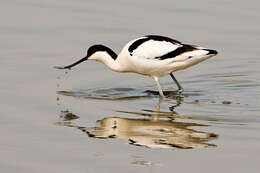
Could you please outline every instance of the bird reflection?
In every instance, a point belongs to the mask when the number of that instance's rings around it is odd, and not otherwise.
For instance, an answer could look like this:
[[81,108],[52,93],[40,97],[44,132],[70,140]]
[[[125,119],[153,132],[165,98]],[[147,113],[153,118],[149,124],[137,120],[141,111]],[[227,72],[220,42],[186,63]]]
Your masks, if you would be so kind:
[[[175,111],[167,112],[162,112],[158,110],[155,111],[151,110],[143,110],[143,112],[139,112],[117,111],[121,113],[134,114],[143,117],[141,118],[108,117],[97,121],[97,126],[93,127],[88,127],[78,126],[74,124],[72,120],[64,119],[67,117],[66,114],[61,117],[57,125],[61,125],[71,127],[78,129],[87,134],[89,137],[94,138],[108,139],[109,138],[118,138],[126,140],[132,145],[153,148],[169,148],[190,149],[202,147],[217,146],[214,144],[208,142],[212,140],[216,139],[218,135],[212,133],[191,129],[197,127],[207,127],[208,125],[196,123],[188,122],[178,122],[174,120],[175,118],[180,119],[194,119],[188,116],[183,116],[177,115]],[[69,116],[74,115],[73,117],[79,117],[68,111]]]
[[217,135],[210,133],[203,132],[194,130],[188,128],[191,127],[206,126],[201,124],[193,123],[176,122],[169,120],[158,120],[154,121],[149,119],[136,119],[116,117],[108,117],[98,121],[99,126],[90,129],[86,131],[90,137],[101,138],[113,138],[117,137],[119,138],[128,140],[130,144],[138,146],[142,146],[152,148],[175,148],[188,149],[201,147],[212,146],[216,146],[206,142],[217,137]]

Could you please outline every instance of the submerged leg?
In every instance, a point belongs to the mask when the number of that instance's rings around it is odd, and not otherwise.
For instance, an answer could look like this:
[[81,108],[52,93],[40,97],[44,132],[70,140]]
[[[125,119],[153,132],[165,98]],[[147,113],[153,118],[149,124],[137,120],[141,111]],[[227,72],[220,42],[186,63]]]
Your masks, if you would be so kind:
[[172,73],[170,73],[170,75],[176,84],[178,88],[178,92],[181,93],[184,91],[182,87],[181,86]]
[[159,93],[161,97],[164,97],[164,95],[161,87],[159,82],[159,78],[158,77],[154,77],[155,82],[156,81]]

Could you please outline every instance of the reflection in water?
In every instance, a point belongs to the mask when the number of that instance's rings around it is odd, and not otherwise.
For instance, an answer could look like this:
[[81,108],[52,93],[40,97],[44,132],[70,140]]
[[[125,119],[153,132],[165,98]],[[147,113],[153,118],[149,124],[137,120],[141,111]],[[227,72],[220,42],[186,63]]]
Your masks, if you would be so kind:
[[61,111],[60,118],[62,118],[64,122],[65,121],[70,121],[76,119],[78,119],[80,117],[76,115],[67,110],[64,111]]
[[176,122],[167,120],[159,120],[155,121],[148,119],[135,119],[115,117],[107,117],[102,120],[98,121],[100,126],[88,130],[87,132],[90,137],[101,138],[112,138],[117,137],[128,140],[130,144],[138,146],[143,146],[153,148],[179,148],[186,149],[202,147],[209,146],[216,146],[206,142],[217,137],[217,135],[210,133],[203,132],[190,129],[188,127],[205,126],[205,125],[193,123]]
[[[190,127],[199,127],[208,126],[202,124],[186,122],[177,122],[170,120],[150,119],[131,118],[113,117],[107,117],[97,121],[98,126],[89,128],[75,125],[73,123],[66,120],[58,122],[57,125],[61,125],[75,128],[80,130],[85,133],[87,133],[89,137],[105,139],[110,138],[118,138],[128,140],[130,144],[137,146],[142,146],[152,148],[172,148],[189,149],[201,147],[216,146],[216,145],[207,142],[218,137],[216,134],[190,129]],[[161,111],[160,114],[164,114]]]
[[[55,124],[59,125],[76,128],[87,134],[90,137],[103,139],[114,138],[118,138],[126,140],[132,145],[153,148],[168,148],[191,149],[200,147],[217,146],[208,142],[211,140],[216,139],[218,135],[215,134],[192,129],[190,127],[204,127],[209,125],[189,122],[177,122],[176,119],[181,120],[185,120],[189,119],[193,120],[214,121],[216,120],[204,117],[179,115],[174,111],[175,107],[180,106],[183,100],[183,96],[178,95],[173,91],[169,91],[164,94],[170,97],[174,97],[176,104],[170,107],[169,108],[170,112],[164,112],[160,111],[160,106],[162,99],[159,100],[156,106],[156,110],[150,110],[144,109],[140,112],[128,111],[117,111],[118,113],[125,114],[132,114],[136,116],[141,116],[142,118],[107,117],[97,121],[98,126],[92,127],[77,126],[72,120],[79,118],[78,116],[68,111],[64,111],[61,113],[60,120]],[[64,91],[59,91],[58,94],[69,96],[99,99],[120,100],[124,99],[128,100],[134,98],[149,97],[153,94],[157,94],[152,91],[141,92],[143,95],[139,93],[135,90],[130,88],[115,88],[115,89],[87,91],[76,91],[72,92]],[[134,164],[142,164],[143,162],[138,161]]]
[[160,164],[154,162],[142,160],[136,160],[131,163],[131,164],[145,166],[149,166],[147,167],[154,166],[159,166]]

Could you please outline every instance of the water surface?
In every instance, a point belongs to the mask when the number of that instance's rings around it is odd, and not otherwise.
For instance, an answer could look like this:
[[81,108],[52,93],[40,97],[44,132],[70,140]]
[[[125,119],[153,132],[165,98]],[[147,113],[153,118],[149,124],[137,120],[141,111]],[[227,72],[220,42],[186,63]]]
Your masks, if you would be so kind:
[[[206,1],[182,2],[131,1],[127,2],[121,1],[110,2],[104,1],[84,1],[80,0],[59,2],[26,0],[22,1],[15,0],[11,1],[3,0],[1,4],[0,50],[0,77],[1,81],[0,88],[1,119],[0,134],[0,167],[2,172],[135,172],[246,172],[256,172],[260,153],[260,110],[259,43],[259,1]],[[127,41],[146,34],[158,34],[172,37],[185,43],[196,44],[218,50],[219,54],[215,57],[194,67],[175,73],[176,77],[185,89],[183,95],[175,95],[176,86],[169,75],[160,80],[168,98],[159,100],[154,81],[144,76],[133,74],[119,74],[111,71],[102,64],[94,62],[84,63],[67,72],[51,68],[56,65],[67,65],[85,56],[87,47],[99,43],[106,45],[118,52]]]

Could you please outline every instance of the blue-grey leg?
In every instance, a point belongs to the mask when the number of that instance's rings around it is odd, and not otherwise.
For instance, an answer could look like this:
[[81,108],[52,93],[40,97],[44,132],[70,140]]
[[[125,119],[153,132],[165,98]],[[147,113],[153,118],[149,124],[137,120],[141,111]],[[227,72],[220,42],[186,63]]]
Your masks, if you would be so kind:
[[161,86],[159,82],[159,78],[158,77],[154,77],[154,79],[156,82],[160,96],[163,97],[164,97],[164,96]]
[[170,75],[171,76],[173,80],[176,84],[178,88],[178,92],[181,93],[184,91],[183,89],[177,80],[171,72]]

